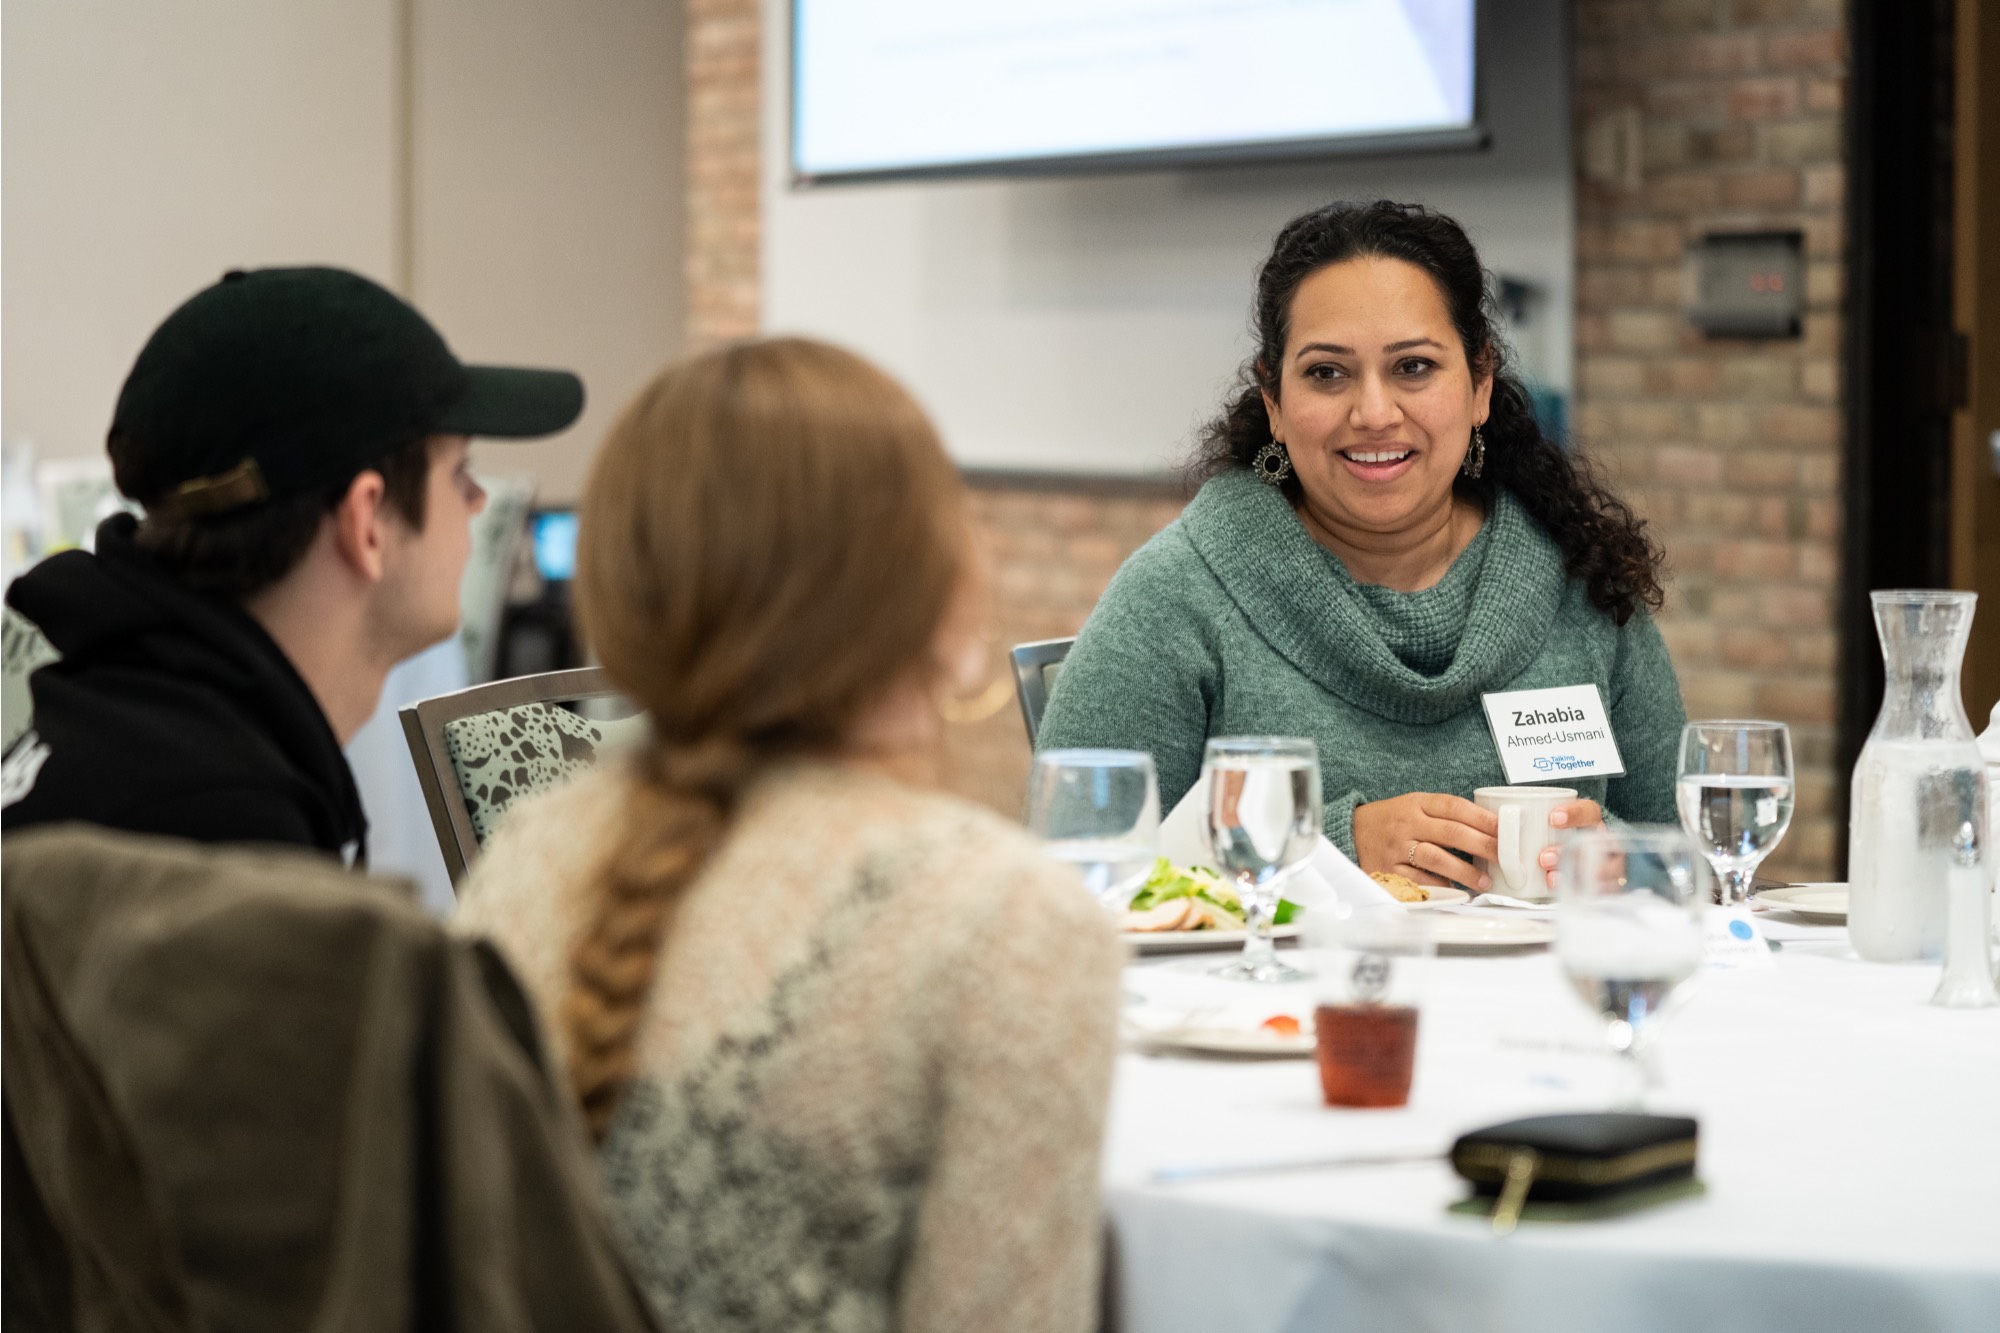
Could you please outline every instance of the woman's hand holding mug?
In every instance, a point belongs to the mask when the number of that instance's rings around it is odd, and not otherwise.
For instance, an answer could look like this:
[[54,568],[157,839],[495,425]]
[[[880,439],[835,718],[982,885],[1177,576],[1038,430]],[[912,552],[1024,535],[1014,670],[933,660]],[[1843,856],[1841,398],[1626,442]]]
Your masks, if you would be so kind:
[[1476,893],[1492,887],[1492,880],[1465,857],[1478,857],[1491,861],[1497,854],[1498,817],[1492,812],[1458,796],[1421,792],[1355,806],[1353,824],[1356,858],[1364,872],[1401,874],[1421,884],[1437,886],[1455,882]]
[[1597,803],[1579,798],[1575,789],[1540,785],[1481,787],[1473,793],[1473,802],[1496,817],[1497,854],[1482,867],[1491,873],[1492,887],[1505,894],[1538,899],[1555,886],[1553,872],[1558,860],[1557,838],[1566,831],[1595,826],[1602,821]]
[[[1603,827],[1602,808],[1596,802],[1586,799],[1578,799],[1558,806],[1550,811],[1548,822],[1552,830],[1575,831]],[[1547,882],[1552,891],[1556,886],[1556,871],[1559,859],[1559,848],[1553,845],[1543,849],[1538,858],[1539,867],[1546,873]]]

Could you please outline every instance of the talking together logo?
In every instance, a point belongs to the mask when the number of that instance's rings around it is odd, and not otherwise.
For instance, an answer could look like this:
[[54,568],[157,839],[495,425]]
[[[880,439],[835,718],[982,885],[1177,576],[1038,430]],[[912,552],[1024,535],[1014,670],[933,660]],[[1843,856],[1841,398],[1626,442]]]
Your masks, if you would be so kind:
[[1589,766],[1592,761],[1572,755],[1565,754],[1550,756],[1535,756],[1532,760],[1533,767],[1539,772],[1568,771]]
[[1364,1003],[1379,1002],[1388,989],[1392,973],[1392,962],[1386,955],[1365,952],[1355,962],[1351,970],[1350,981],[1356,997]]

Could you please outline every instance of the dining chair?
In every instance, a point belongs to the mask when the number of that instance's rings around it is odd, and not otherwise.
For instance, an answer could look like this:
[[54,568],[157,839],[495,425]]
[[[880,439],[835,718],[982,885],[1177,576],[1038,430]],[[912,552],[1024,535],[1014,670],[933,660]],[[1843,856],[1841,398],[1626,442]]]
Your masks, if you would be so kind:
[[450,880],[455,889],[510,804],[521,796],[553,787],[595,764],[604,749],[636,742],[644,734],[645,720],[622,699],[601,668],[593,667],[505,679],[419,701],[398,712]]
[[29,677],[44,665],[60,660],[60,656],[37,625],[10,606],[0,612],[0,658],[4,658],[4,695],[0,697],[0,752],[11,750],[18,739],[32,728],[33,703]]
[[1076,638],[1072,636],[1024,643],[1013,646],[1010,655],[1015,676],[1016,689],[1030,746],[1034,745],[1051,689]]

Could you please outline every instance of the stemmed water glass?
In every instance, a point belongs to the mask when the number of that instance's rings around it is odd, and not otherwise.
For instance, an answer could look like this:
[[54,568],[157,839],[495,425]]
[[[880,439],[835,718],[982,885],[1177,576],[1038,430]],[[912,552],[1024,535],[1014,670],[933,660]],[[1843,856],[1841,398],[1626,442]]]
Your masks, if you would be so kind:
[[1731,907],[1747,901],[1755,870],[1787,832],[1796,801],[1789,727],[1778,722],[1725,720],[1688,723],[1683,730],[1678,764],[1677,803],[1681,826],[1706,856],[1718,876],[1717,902]]
[[1277,737],[1222,737],[1207,741],[1202,772],[1207,784],[1205,822],[1219,871],[1234,882],[1246,916],[1248,931],[1242,956],[1214,973],[1220,977],[1257,982],[1290,982],[1309,979],[1312,974],[1278,960],[1270,931],[1283,881],[1311,856],[1321,831],[1321,780],[1316,745],[1309,739]]
[[1123,911],[1154,865],[1160,816],[1157,779],[1152,757],[1145,752],[1095,749],[1048,750],[1035,755],[1029,783],[1027,825],[1054,858],[1077,866],[1088,889],[1108,911]]
[[1647,1058],[1658,1017],[1682,985],[1701,965],[1704,941],[1701,913],[1710,896],[1710,870],[1700,850],[1684,832],[1664,826],[1628,826],[1583,832],[1566,841],[1559,861],[1555,949],[1562,969],[1579,996],[1605,1021],[1608,1042],[1621,1059],[1628,1087],[1619,1104],[1637,1108],[1653,1080]]

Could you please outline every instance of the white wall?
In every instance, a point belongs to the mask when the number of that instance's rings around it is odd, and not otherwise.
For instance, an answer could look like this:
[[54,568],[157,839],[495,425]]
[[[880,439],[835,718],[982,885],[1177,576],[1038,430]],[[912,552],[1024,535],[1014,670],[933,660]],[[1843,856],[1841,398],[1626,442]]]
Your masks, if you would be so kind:
[[545,441],[482,446],[475,465],[533,474],[545,499],[573,500],[580,492],[591,454],[620,407],[682,346],[683,124],[680,4],[673,0],[415,0],[413,291],[463,358],[576,368],[587,382],[586,412],[571,430]]
[[410,295],[464,357],[564,366],[581,372],[590,392],[585,418],[562,437],[528,446],[485,446],[484,466],[533,472],[550,498],[571,499],[611,413],[678,347],[681,318],[681,6],[669,0],[8,0],[0,15],[1,229],[0,429],[49,457],[100,454],[118,387],[146,336],[175,305],[231,267],[314,262],[350,266]]
[[395,280],[394,0],[179,0],[8,0],[0,13],[0,353],[0,431],[31,440],[42,457],[100,454],[118,388],[146,336],[175,305],[231,267],[323,262],[352,267],[388,283]]
[[[577,426],[547,442],[479,446],[482,469],[533,474],[545,499],[573,499],[609,417],[681,342],[682,17],[678,0],[8,0],[0,14],[0,229],[0,328],[0,432],[30,441],[42,458],[101,455],[117,391],[141,344],[175,305],[231,267],[324,262],[357,269],[411,296],[464,358],[572,367],[586,379],[589,405]],[[445,644],[393,672],[379,713],[348,748],[370,819],[374,867],[417,877],[434,907],[450,904],[448,885],[392,708],[464,682],[455,644]]]
[[1544,324],[1521,332],[1524,351],[1539,351],[1543,380],[1566,391],[1570,382],[1573,241],[1567,7],[1561,0],[1522,0],[1489,6],[1482,95],[1494,145],[1486,153],[1337,159],[1278,167],[1195,169],[1091,178],[962,181],[791,188],[788,181],[789,3],[765,0],[764,327],[832,338],[875,358],[911,385],[937,417],[955,455],[969,466],[1109,473],[1163,472],[1182,456],[1251,347],[1246,330],[1255,268],[1285,220],[1331,198],[1384,196],[1433,203],[1466,223],[1489,267],[1545,287]]

